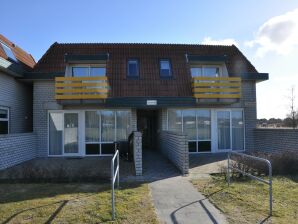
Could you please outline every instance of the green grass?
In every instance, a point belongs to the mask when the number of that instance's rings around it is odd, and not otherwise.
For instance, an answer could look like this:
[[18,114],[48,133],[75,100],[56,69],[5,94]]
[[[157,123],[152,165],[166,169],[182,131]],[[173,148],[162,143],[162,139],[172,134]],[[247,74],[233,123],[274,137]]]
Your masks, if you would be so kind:
[[110,185],[96,184],[0,184],[0,223],[92,223],[158,223],[152,203],[149,189],[147,184],[142,184],[138,185],[134,184],[126,185],[122,184],[121,189],[116,191],[116,218],[115,222],[111,222],[111,196]]
[[[193,185],[201,192],[217,207],[227,216],[229,223],[260,223],[268,217],[269,207],[268,185],[248,179],[242,180],[233,180],[229,188],[228,188],[223,176],[212,176],[212,179],[201,179],[192,181]],[[298,177],[273,177],[273,216],[267,221],[274,223],[297,223],[298,215]]]

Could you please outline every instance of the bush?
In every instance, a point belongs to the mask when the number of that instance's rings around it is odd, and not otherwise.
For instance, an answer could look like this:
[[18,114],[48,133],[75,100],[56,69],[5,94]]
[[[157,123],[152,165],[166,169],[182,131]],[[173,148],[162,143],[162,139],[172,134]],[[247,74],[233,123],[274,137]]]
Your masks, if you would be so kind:
[[[258,157],[267,159],[271,162],[272,168],[272,175],[287,175],[298,174],[298,153],[294,151],[280,152],[282,151],[274,152],[259,152],[255,151],[248,154]],[[231,166],[247,173],[260,176],[263,175],[268,175],[268,167],[266,163],[243,157],[236,155],[231,155]],[[238,172],[233,172],[232,176],[236,176],[240,177],[244,176]]]

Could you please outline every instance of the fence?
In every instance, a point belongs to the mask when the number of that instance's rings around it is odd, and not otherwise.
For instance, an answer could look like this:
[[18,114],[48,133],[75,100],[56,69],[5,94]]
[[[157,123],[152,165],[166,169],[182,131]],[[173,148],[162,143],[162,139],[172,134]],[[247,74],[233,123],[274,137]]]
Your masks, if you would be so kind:
[[[111,161],[111,182],[112,194],[112,218],[114,221],[115,217],[115,186],[115,182],[117,178],[117,188],[119,188],[119,152],[120,151],[116,150],[114,155]],[[117,157],[117,165],[115,170],[115,161]],[[116,144],[115,147],[116,149]]]
[[[273,202],[272,195],[272,166],[270,161],[266,159],[249,155],[241,153],[233,152],[229,152],[228,155],[228,163],[227,172],[228,186],[230,186],[230,169],[235,170],[253,179],[257,180],[266,184],[269,186],[269,214],[271,217],[272,213]],[[246,158],[259,161],[264,162],[268,165],[269,175],[269,181],[266,180],[243,171],[235,167],[231,166],[231,161],[230,163],[231,157],[231,155],[235,155]]]

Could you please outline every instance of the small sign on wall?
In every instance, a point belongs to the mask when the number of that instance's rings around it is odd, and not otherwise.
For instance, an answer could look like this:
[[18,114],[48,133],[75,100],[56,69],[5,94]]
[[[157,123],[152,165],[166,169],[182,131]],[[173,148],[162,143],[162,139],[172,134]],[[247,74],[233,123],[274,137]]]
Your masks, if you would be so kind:
[[157,100],[147,100],[147,103],[146,101],[147,106],[156,106],[157,104]]

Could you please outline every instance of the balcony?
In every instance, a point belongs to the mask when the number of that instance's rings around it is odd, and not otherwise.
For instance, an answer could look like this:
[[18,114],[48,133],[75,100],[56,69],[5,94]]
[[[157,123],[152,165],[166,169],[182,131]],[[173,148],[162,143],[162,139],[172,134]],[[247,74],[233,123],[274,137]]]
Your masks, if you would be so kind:
[[241,97],[241,78],[239,77],[194,77],[192,82],[192,86],[193,94],[196,99],[240,99]]
[[107,77],[55,77],[55,100],[69,100],[100,99],[106,99],[108,96],[108,82]]

